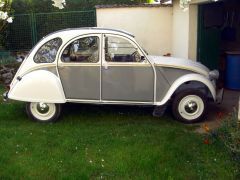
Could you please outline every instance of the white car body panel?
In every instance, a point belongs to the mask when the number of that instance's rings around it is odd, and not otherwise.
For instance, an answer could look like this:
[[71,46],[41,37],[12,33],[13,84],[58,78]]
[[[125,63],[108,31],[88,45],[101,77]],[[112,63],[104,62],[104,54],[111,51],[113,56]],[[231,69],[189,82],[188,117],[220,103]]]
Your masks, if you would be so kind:
[[178,58],[173,57],[155,56],[150,56],[149,54],[148,58],[152,60],[153,63],[159,66],[161,66],[175,68],[190,70],[196,72],[197,72],[206,76],[208,76],[210,71],[209,70],[208,68],[200,63],[192,61],[193,60],[189,60]]
[[66,101],[60,79],[55,75],[52,73],[48,71],[42,70],[37,70],[32,72],[31,72],[22,77],[22,79],[15,84],[11,89],[8,94],[9,98],[11,99],[28,102],[35,102],[56,103],[65,103]]
[[208,79],[202,75],[198,74],[188,74],[179,78],[174,82],[165,96],[161,102],[157,102],[154,104],[160,106],[165,104],[171,97],[174,93],[180,86],[186,82],[193,81],[200,82],[206,85],[211,93],[212,96],[215,102],[216,98],[216,92],[214,84]]

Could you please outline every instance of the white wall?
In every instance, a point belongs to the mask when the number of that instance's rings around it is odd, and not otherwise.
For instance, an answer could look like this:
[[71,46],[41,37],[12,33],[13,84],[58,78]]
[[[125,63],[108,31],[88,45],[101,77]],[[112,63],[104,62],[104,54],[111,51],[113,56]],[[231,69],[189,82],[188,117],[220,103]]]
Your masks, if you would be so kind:
[[[191,4],[188,11],[183,11],[179,6],[179,0],[175,0],[173,3],[173,7],[123,7],[101,8],[97,9],[97,26],[100,27],[112,28],[121,29],[128,31],[132,33],[136,36],[136,39],[140,44],[144,48],[151,54],[158,55],[162,55],[170,53],[175,57],[186,58],[186,59],[197,60],[197,33],[198,11],[197,4]],[[205,1],[203,0],[199,0],[200,2]],[[198,2],[196,0],[192,2]]]
[[188,52],[189,34],[189,12],[187,11],[183,11],[179,6],[179,1],[174,1],[173,10],[173,20],[172,47],[173,53],[172,51],[173,56],[178,57],[184,58],[188,58]]
[[197,45],[198,27],[198,6],[195,4],[191,4],[189,8],[189,34],[188,51],[188,58],[192,60],[197,60]]
[[179,6],[179,1],[174,1],[173,8],[173,28],[172,33],[173,31],[172,38],[172,46],[173,56],[178,57],[185,58],[193,60],[197,60],[197,38],[198,12],[198,8],[196,4],[192,4],[189,6],[189,10],[185,11],[182,10]]
[[97,26],[100,27],[122,29],[128,31],[132,33],[136,36],[136,39],[142,47],[146,49],[150,53],[148,54],[163,55],[168,53],[172,53],[172,17],[173,19],[172,12],[172,7],[116,7],[114,8],[103,8],[97,9]]

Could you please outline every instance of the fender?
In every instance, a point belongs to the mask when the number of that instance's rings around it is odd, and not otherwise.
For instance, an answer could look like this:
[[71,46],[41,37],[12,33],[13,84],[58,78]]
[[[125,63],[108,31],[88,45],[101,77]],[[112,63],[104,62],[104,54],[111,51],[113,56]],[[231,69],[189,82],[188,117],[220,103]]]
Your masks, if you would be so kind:
[[35,102],[56,103],[65,103],[66,101],[63,89],[61,83],[60,79],[54,74],[48,71],[44,70],[38,70],[31,72],[23,76],[20,81],[17,82],[10,90],[8,94],[9,99],[17,100],[27,102]]
[[171,97],[173,94],[178,88],[179,87],[186,82],[191,81],[201,82],[202,83],[207,86],[215,102],[216,100],[216,94],[215,85],[208,79],[204,76],[199,74],[188,74],[181,77],[174,81],[174,83],[172,84],[164,98],[159,102],[157,102],[154,104],[160,106],[165,104]]

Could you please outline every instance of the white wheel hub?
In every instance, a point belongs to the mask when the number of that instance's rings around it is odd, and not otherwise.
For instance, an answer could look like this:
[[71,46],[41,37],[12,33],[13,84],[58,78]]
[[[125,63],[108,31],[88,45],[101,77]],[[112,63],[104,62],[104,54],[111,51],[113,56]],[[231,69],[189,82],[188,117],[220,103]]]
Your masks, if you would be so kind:
[[56,108],[55,104],[48,103],[44,103],[40,102],[41,103],[31,103],[30,105],[30,109],[32,113],[33,116],[38,119],[42,121],[46,121],[50,119],[54,116],[56,112]]
[[180,102],[178,106],[178,110],[180,115],[185,119],[191,121],[189,120],[194,120],[200,117],[204,111],[204,103],[200,96],[194,95],[189,95],[185,97],[180,101]]

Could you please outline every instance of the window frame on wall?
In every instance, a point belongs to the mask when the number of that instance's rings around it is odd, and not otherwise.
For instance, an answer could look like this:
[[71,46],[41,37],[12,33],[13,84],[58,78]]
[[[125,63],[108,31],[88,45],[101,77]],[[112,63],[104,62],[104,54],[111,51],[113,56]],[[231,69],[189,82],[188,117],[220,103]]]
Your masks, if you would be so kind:
[[[101,61],[101,35],[99,34],[86,34],[88,35],[83,35],[76,37],[68,42],[69,43],[65,44],[60,53],[59,62],[62,64],[99,64]],[[93,37],[97,39],[97,57],[98,61],[97,62],[85,61],[64,61],[63,59],[63,55],[64,51],[76,41],[79,41],[81,39],[88,38],[92,37]]]
[[[119,35],[107,33],[105,35],[104,33],[103,40],[103,46],[104,44],[103,53],[103,61],[104,63],[113,64],[111,63],[116,64],[144,64],[149,63],[147,59],[139,46],[132,40],[127,37],[126,37],[122,35]],[[140,59],[142,60],[138,62],[136,61],[125,61],[127,62],[121,61],[107,61],[106,58],[106,38],[108,38],[109,37],[113,37],[123,39],[125,40],[134,47],[139,54],[140,58],[144,57],[144,59]]]

